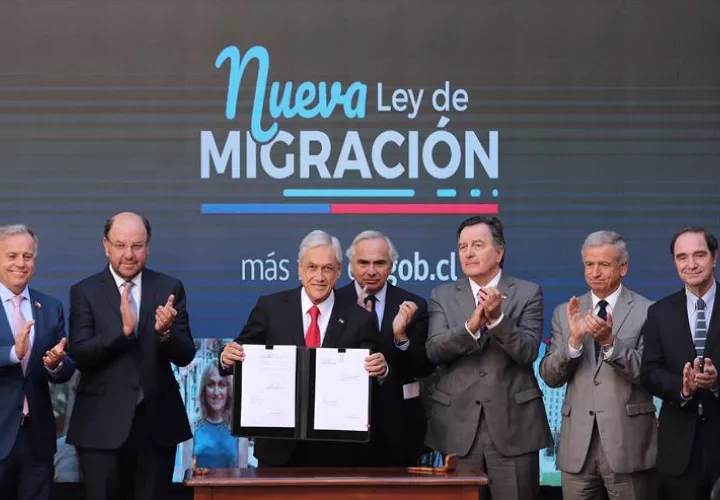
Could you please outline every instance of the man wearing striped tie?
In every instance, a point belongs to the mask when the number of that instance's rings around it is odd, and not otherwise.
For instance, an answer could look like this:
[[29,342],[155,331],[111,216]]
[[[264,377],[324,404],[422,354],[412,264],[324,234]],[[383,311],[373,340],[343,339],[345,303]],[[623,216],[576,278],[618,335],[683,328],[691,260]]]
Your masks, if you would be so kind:
[[720,476],[720,388],[718,384],[716,366],[720,365],[720,307],[715,307],[717,285],[714,274],[718,253],[717,238],[705,229],[692,227],[681,230],[672,239],[670,249],[678,274],[684,285],[684,289],[657,302],[649,308],[647,320],[642,331],[645,343],[640,380],[648,391],[663,400],[659,423],[657,469],[660,476],[660,499],[704,500],[709,498],[712,486]]

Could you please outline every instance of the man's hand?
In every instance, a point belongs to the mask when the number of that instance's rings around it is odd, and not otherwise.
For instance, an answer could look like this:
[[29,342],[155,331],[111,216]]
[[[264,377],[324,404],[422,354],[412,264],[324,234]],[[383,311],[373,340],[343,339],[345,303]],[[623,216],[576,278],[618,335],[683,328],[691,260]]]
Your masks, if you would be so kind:
[[611,313],[607,315],[607,320],[602,320],[598,315],[588,314],[585,318],[585,326],[589,335],[602,346],[611,344],[613,340],[612,329],[613,322]]
[[569,341],[570,344],[574,349],[579,350],[582,346],[582,342],[585,335],[585,322],[583,317],[580,312],[580,302],[578,298],[573,296],[568,303],[566,307],[566,315],[570,330]]
[[164,306],[157,307],[155,317],[155,331],[160,334],[162,334],[168,331],[174,322],[177,316],[177,312],[174,306],[174,302],[175,296],[170,294]]
[[413,301],[405,301],[400,304],[398,312],[394,319],[392,324],[395,340],[400,341],[407,340],[406,329],[419,307]]
[[132,305],[130,298],[130,292],[133,285],[128,284],[124,288],[121,296],[120,307],[124,336],[129,336],[133,335],[136,329],[138,320],[137,315]]
[[716,387],[717,379],[717,371],[712,362],[711,358],[705,358],[703,373],[699,372],[699,357],[695,361],[696,368],[695,371],[695,383],[698,388],[709,389]]
[[372,377],[379,377],[383,376],[386,372],[386,364],[385,359],[383,354],[378,352],[370,355],[367,357],[365,359],[364,367],[368,373]]
[[478,304],[470,318],[467,321],[467,327],[470,332],[477,332],[481,328],[489,323],[487,316],[486,315],[482,302]]
[[235,342],[231,342],[224,347],[221,356],[221,362],[223,366],[227,368],[231,368],[236,361],[243,362],[245,357],[244,349],[242,345]]
[[18,359],[22,360],[28,353],[30,342],[29,337],[31,329],[35,322],[33,319],[25,324],[21,333],[16,337],[15,344],[15,353]]
[[66,356],[67,338],[62,338],[52,349],[46,352],[43,358],[43,362],[46,368],[52,371],[57,369],[59,365],[63,362]]
[[361,307],[369,312],[372,312],[372,303],[369,301],[366,302],[368,295],[366,286],[363,286],[360,293],[358,295],[357,304]]
[[696,359],[694,367],[690,362],[686,363],[683,370],[683,383],[681,392],[683,397],[687,399],[691,398],[694,394],[697,388],[695,380],[695,368],[699,369],[699,359]]
[[491,286],[487,287],[484,287],[480,289],[481,297],[480,303],[482,303],[485,311],[485,316],[487,317],[488,323],[492,323],[498,320],[502,314],[501,307],[504,297],[495,286]]

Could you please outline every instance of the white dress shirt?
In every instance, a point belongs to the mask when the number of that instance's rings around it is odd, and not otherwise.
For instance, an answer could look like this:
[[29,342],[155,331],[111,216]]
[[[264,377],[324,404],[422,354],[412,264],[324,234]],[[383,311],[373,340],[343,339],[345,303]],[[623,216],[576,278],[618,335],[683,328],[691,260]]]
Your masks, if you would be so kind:
[[[335,301],[334,291],[331,291],[330,295],[320,304],[316,304],[320,311],[318,318],[318,323],[320,331],[320,343],[322,346],[329,323],[330,318]],[[305,338],[311,322],[310,308],[314,305],[308,295],[304,287],[301,288],[301,306],[303,321],[303,329]]]
[[[610,295],[604,299],[607,303],[606,310],[608,316],[613,314],[613,312],[622,289],[622,284],[620,284],[616,290]],[[583,344],[581,344],[580,348],[576,349],[570,344],[570,340],[568,340],[568,352],[570,358],[577,358],[583,353]],[[591,298],[593,306],[593,314],[597,315],[600,309],[599,302],[602,300],[591,291]],[[605,360],[609,359],[613,352],[613,348],[612,346],[603,351],[602,355]]]

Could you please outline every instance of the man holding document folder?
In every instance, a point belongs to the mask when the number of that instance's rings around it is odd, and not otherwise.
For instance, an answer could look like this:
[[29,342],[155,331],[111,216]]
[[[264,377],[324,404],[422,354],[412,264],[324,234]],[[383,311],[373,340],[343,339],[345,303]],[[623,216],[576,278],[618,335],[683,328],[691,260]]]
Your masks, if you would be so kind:
[[[303,286],[262,297],[257,302],[239,336],[224,348],[220,356],[220,367],[223,374],[231,374],[233,363],[245,361],[244,343],[275,346],[290,345],[296,346],[352,349],[357,348],[369,349],[371,353],[364,361],[364,368],[371,377],[384,378],[387,374],[387,366],[383,354],[379,352],[380,341],[376,320],[371,313],[357,306],[356,302],[337,298],[333,289],[341,274],[342,252],[339,240],[317,229],[308,234],[300,243],[298,270]],[[260,467],[275,466],[355,466],[368,465],[370,454],[369,446],[363,443],[355,444],[324,441],[257,438],[254,451]]]

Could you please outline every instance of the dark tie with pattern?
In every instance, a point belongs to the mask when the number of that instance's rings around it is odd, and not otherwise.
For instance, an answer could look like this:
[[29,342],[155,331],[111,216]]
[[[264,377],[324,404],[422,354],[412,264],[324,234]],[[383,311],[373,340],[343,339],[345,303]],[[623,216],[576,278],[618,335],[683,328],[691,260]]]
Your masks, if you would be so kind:
[[696,317],[694,340],[694,344],[697,356],[703,358],[704,358],[704,351],[707,333],[706,310],[705,311],[706,303],[702,298],[699,298],[696,303],[697,312]]
[[[601,300],[598,302],[599,310],[597,316],[606,322],[607,319],[607,310],[608,302],[605,300]],[[596,361],[598,360],[601,352],[602,348],[596,340],[594,343],[595,349]]]

